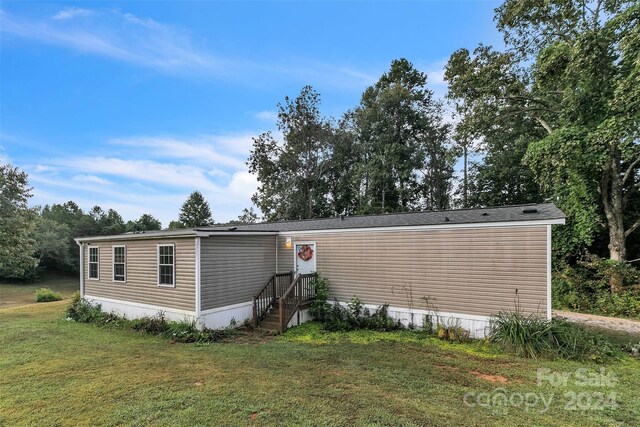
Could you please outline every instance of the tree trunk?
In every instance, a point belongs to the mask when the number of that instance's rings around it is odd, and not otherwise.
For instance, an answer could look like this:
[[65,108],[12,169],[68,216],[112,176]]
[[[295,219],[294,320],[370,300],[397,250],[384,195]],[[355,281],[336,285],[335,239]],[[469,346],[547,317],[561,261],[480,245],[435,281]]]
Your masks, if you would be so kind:
[[468,147],[466,141],[463,146],[464,167],[463,190],[463,207],[468,209]]
[[[624,223],[623,198],[623,179],[620,172],[621,154],[617,145],[612,142],[610,150],[610,163],[606,166],[601,180],[600,191],[609,233],[609,242],[610,260],[621,262],[626,261],[626,239]],[[623,285],[621,276],[614,271],[609,280],[610,287],[612,292],[617,292],[621,290]]]

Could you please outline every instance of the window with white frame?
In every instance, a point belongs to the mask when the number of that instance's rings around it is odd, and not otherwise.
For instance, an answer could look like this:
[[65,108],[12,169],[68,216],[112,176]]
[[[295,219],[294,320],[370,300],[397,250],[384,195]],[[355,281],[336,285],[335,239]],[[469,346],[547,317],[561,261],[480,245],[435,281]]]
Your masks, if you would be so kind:
[[88,278],[98,280],[99,278],[99,247],[89,247]]
[[113,270],[113,282],[126,282],[126,249],[124,245],[118,246],[112,246]]
[[158,246],[158,286],[175,286],[175,246],[172,244],[162,244]]

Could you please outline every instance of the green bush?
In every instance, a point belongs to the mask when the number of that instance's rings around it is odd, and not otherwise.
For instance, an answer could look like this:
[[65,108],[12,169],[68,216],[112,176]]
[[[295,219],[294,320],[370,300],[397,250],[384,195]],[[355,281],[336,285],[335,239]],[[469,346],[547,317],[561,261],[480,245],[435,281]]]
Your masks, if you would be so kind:
[[101,309],[101,304],[93,304],[83,298],[81,298],[79,293],[75,293],[73,297],[70,305],[67,309],[67,317],[73,320],[84,323],[91,323],[103,320],[105,315],[105,314]]
[[315,296],[309,310],[309,313],[315,321],[324,322],[328,320],[331,314],[331,305],[328,301],[329,295],[328,284],[328,280],[317,275],[312,285],[315,289]]
[[602,361],[612,357],[615,353],[613,346],[598,334],[561,318],[546,319],[536,314],[526,316],[519,312],[502,312],[492,320],[491,331],[488,339],[499,346],[505,351],[529,358],[547,357],[574,360],[589,360]]
[[152,316],[147,316],[140,318],[132,320],[131,326],[135,331],[144,332],[150,334],[158,335],[167,332],[169,329],[169,325],[166,320],[164,311],[159,311],[156,315]]
[[52,290],[48,288],[41,288],[36,291],[36,302],[48,302],[59,301],[63,299],[61,294]]
[[335,301],[323,324],[325,329],[329,331],[348,331],[362,329],[380,331],[392,331],[404,329],[404,327],[400,321],[392,318],[388,313],[388,305],[386,304],[379,307],[372,313],[361,302],[355,295],[345,308],[337,301]]

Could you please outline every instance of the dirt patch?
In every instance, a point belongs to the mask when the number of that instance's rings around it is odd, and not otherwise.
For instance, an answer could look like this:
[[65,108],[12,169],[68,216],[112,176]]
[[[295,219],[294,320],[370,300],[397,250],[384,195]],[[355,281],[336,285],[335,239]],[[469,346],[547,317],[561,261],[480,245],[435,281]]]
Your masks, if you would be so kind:
[[205,383],[201,381],[197,381],[193,383],[193,386],[201,386]]
[[256,420],[258,416],[258,413],[257,413],[253,412],[255,413],[250,414],[249,419],[252,420]]
[[500,383],[505,384],[509,382],[507,378],[500,375],[494,375],[486,374],[476,371],[470,371],[471,374],[477,377],[493,383]]

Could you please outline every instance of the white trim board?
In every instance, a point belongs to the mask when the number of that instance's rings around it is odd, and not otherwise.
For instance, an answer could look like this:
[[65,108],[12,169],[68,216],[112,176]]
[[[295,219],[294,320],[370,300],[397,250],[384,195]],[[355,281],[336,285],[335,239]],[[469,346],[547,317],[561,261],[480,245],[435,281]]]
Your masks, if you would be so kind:
[[286,236],[303,234],[326,233],[366,232],[382,232],[405,231],[419,230],[469,228],[508,227],[525,227],[556,224],[565,224],[565,219],[557,219],[555,220],[543,220],[515,221],[484,223],[445,224],[423,225],[395,226],[381,227],[372,227],[333,229],[308,230],[284,231],[279,232],[279,235]]

